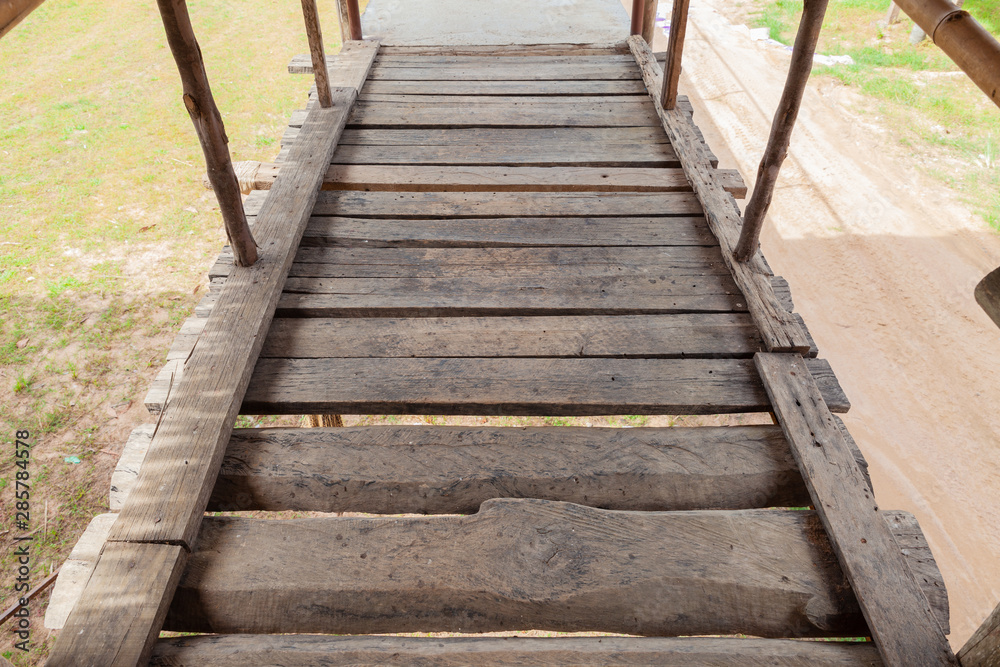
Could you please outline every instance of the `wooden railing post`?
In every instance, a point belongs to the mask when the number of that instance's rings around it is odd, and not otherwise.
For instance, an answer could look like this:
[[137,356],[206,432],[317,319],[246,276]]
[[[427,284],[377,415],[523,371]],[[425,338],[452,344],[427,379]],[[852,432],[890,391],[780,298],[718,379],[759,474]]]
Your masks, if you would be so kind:
[[644,40],[652,47],[653,43],[653,38],[656,21],[656,11],[659,0],[645,0],[643,12],[643,23],[641,33]]
[[633,0],[632,3],[631,14],[630,35],[641,35],[643,29],[644,7],[644,0]]
[[782,164],[786,156],[791,136],[808,79],[811,72],[817,42],[827,6],[829,0],[805,0],[803,12],[794,44],[785,86],[773,120],[767,145],[758,170],[754,191],[746,207],[740,238],[734,253],[735,260],[742,262],[748,260],[757,250],[763,222],[771,201],[775,184]]
[[[342,32],[345,44],[348,39],[357,41],[362,39],[362,33],[360,13],[358,0],[338,0],[338,9],[341,19]],[[347,30],[345,30],[343,20],[346,16],[347,20]]]
[[330,90],[329,81],[325,52],[316,4],[316,0],[301,0],[303,14],[310,50],[318,97],[321,107],[328,108],[332,106],[332,95]]
[[157,0],[169,46],[176,62],[182,83],[184,104],[195,127],[205,157],[208,177],[217,198],[228,238],[234,254],[234,263],[238,266],[251,266],[257,259],[256,245],[245,216],[240,189],[228,149],[228,141],[221,116],[212,95],[200,49],[193,31],[185,0]]
[[661,98],[661,102],[664,108],[669,110],[675,108],[677,99],[679,78],[681,71],[682,55],[686,28],[689,0],[674,0],[670,27]]

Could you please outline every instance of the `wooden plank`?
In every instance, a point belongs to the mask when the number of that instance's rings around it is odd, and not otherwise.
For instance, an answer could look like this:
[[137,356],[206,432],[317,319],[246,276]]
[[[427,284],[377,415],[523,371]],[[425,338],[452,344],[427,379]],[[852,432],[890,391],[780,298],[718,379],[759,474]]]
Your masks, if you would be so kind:
[[648,126],[659,121],[651,107],[619,102],[617,98],[595,97],[597,101],[577,106],[569,104],[531,104],[484,102],[474,105],[450,104],[427,105],[415,103],[359,102],[352,112],[349,122],[352,126],[400,127],[413,126],[522,126],[595,127]]
[[669,144],[669,140],[661,127],[639,127],[571,128],[560,127],[546,128],[461,128],[383,129],[349,128],[345,130],[339,146],[356,145],[389,146],[480,146],[484,144],[498,144],[492,148],[499,149],[504,145],[543,147],[547,152],[568,145],[599,143],[604,147],[622,145]]
[[577,80],[563,81],[559,80],[527,81],[493,81],[486,85],[478,81],[403,81],[382,80],[368,82],[364,88],[364,93],[391,94],[480,95],[484,96],[501,95],[547,95],[551,96],[564,95],[570,96],[581,95],[644,95],[646,91],[644,84],[639,80]]
[[251,429],[235,430],[209,505],[209,510],[357,512],[388,514],[410,513],[433,514],[475,513],[490,498],[535,498],[565,501],[607,509],[647,510],[742,509],[762,507],[800,507],[809,503],[808,495],[778,426],[625,429],[565,427],[521,428],[422,426],[388,426],[321,429]]
[[510,55],[493,53],[473,55],[423,55],[401,54],[383,54],[376,57],[375,66],[398,67],[430,67],[434,68],[444,66],[484,67],[501,66],[526,66],[539,67],[577,65],[600,66],[613,65],[634,67],[634,61],[628,53],[609,53],[594,55]]
[[[243,414],[321,414],[547,415],[710,414],[770,411],[771,405],[750,360],[735,359],[530,359],[526,358],[320,359],[270,359],[259,360],[241,410]],[[832,374],[823,374],[821,380],[835,410],[845,408]],[[830,368],[821,360],[808,360],[818,368]]]
[[881,663],[876,648],[870,643],[846,642],[810,642],[776,639],[713,638],[564,637],[529,638],[525,637],[351,637],[316,635],[275,636],[271,635],[211,635],[168,638],[157,642],[150,667],[242,667],[246,665],[280,664],[286,667],[370,667],[396,663],[421,667],[464,667],[471,664],[487,667],[512,667],[516,665],[548,665],[554,667],[582,667],[656,665],[660,667],[687,667],[691,665],[738,665],[746,667],[878,667]]
[[304,131],[310,139],[296,145],[290,165],[296,166],[280,175],[257,217],[255,228],[263,255],[261,262],[249,270],[235,269],[228,278],[178,386],[151,445],[136,486],[113,531],[112,541],[160,541],[190,546],[194,540],[240,404],[282,288],[324,174],[356,92],[352,89],[337,89],[332,109],[313,109]]
[[261,354],[262,358],[338,358],[509,357],[635,357],[658,358],[691,357],[749,357],[761,349],[761,343],[748,316],[741,313],[692,315],[524,317],[490,318],[277,318],[273,321]]
[[444,631],[483,632],[506,630],[599,631],[647,635],[746,634],[761,636],[820,636],[865,634],[864,623],[813,512],[762,510],[652,513],[601,510],[567,503],[523,500],[487,500],[476,515],[427,518],[335,518],[274,521],[206,516],[199,541],[172,604],[165,627],[175,631],[364,633]]
[[104,513],[93,517],[59,569],[59,576],[50,596],[44,616],[44,626],[49,629],[62,629],[90,579],[104,546],[112,525],[118,515],[111,513]]
[[998,605],[984,622],[976,631],[959,652],[958,656],[963,667],[988,667],[995,666],[1000,660],[1000,605]]
[[456,80],[489,82],[496,81],[539,80],[630,80],[641,79],[641,74],[633,64],[598,63],[592,64],[572,64],[533,67],[521,64],[501,65],[469,65],[461,64],[453,65],[443,64],[433,67],[403,67],[376,65],[369,74],[369,80],[419,80],[428,81],[439,80],[443,81]]
[[[206,319],[194,316],[188,318],[184,321],[169,350],[166,357],[167,361],[176,360],[186,361],[194,348],[201,333],[204,329]],[[230,267],[232,263],[231,251],[228,256]]]
[[512,45],[473,45],[469,46],[447,45],[400,46],[394,45],[386,46],[379,52],[383,55],[418,55],[433,56],[470,55],[474,56],[485,55],[548,56],[575,55],[599,55],[628,53],[628,45],[623,41],[613,45],[581,43],[577,44],[563,43],[556,44]]
[[432,219],[428,220],[325,217],[312,217],[303,238],[302,246],[387,247],[485,247],[564,246],[568,247],[609,246],[716,245],[716,240],[708,229],[703,217],[625,218],[570,218]]
[[[783,308],[775,296],[770,281],[771,273],[759,252],[745,262],[737,262],[732,258],[742,223],[739,209],[730,194],[726,193],[711,162],[704,141],[699,138],[690,115],[679,109],[665,110],[658,104],[653,105],[664,127],[702,204],[710,226],[720,243],[725,261],[733,273],[734,279],[746,297],[748,307],[768,349],[775,352],[787,351],[807,354],[811,346],[808,337],[794,317]],[[659,91],[662,87],[660,69],[647,44],[640,39],[631,36],[629,42],[649,91]]]
[[846,574],[857,596],[886,665],[958,665],[939,624],[933,616],[928,603],[903,559],[885,522],[879,519],[876,503],[849,449],[805,363],[798,355],[761,353],[754,358],[777,416],[802,472],[814,504]]
[[887,522],[894,539],[908,566],[930,606],[935,618],[945,634],[950,634],[950,607],[944,580],[924,535],[915,516],[908,512],[880,510],[880,514]]
[[147,663],[188,555],[183,547],[165,544],[109,543],[105,547],[83,594],[71,612],[46,663],[53,667],[132,667]]
[[680,164],[670,144],[633,144],[605,145],[590,143],[578,143],[552,149],[542,145],[520,144],[463,145],[447,146],[377,146],[359,145],[341,146],[333,158],[333,164],[475,165],[480,166],[548,166],[637,167],[650,166],[675,167]]
[[116,465],[111,477],[109,497],[109,509],[113,512],[120,511],[136,482],[138,475],[156,428],[156,424],[143,424],[131,432]]
[[601,96],[532,96],[526,95],[510,96],[488,95],[440,95],[435,93],[423,94],[379,94],[366,92],[358,97],[358,104],[373,105],[381,103],[433,107],[452,107],[456,105],[492,108],[488,105],[527,107],[557,107],[569,105],[579,108],[595,105],[615,105],[624,109],[650,108],[648,96],[643,95]]
[[539,193],[449,192],[410,192],[404,193],[345,191],[326,191],[319,194],[313,213],[317,216],[376,217],[458,217],[467,218],[545,216],[549,217],[578,216],[600,217],[694,215],[702,214],[701,205],[694,194],[681,192],[655,193],[637,193],[623,192],[608,194],[582,192],[576,193],[543,192]]

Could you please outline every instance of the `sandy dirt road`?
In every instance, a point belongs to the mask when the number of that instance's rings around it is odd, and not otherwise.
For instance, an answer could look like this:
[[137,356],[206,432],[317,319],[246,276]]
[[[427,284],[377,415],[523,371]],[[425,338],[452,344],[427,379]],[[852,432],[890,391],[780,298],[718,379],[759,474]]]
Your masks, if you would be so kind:
[[[960,206],[948,190],[896,156],[878,128],[864,123],[847,109],[842,87],[810,85],[762,237],[764,253],[775,272],[788,278],[796,305],[817,341],[821,356],[829,359],[854,407],[844,419],[868,460],[880,507],[913,511],[924,529],[949,589],[952,617],[951,643],[957,650],[1000,600],[1000,332],[974,302],[973,289],[980,278],[1000,263],[1000,236]],[[725,19],[725,0],[693,2],[685,49],[681,92],[690,96],[696,108],[695,118],[725,167],[737,167],[751,186],[785,77],[789,57],[733,29]],[[667,41],[659,34],[653,50],[664,51]]]

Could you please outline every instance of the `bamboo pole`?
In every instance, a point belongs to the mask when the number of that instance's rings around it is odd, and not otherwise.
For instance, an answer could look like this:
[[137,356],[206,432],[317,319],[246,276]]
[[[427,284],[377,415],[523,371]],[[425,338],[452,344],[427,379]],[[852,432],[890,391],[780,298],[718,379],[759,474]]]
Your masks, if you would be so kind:
[[630,35],[641,35],[643,29],[644,7],[644,0],[632,0],[630,32]]
[[689,0],[674,0],[669,33],[668,46],[664,71],[661,103],[665,109],[670,110],[675,108],[677,99],[679,79],[681,71],[682,57],[689,4]]
[[643,12],[643,24],[641,34],[643,39],[652,47],[653,43],[653,36],[655,28],[656,13],[658,0],[645,0]]
[[828,0],[806,0],[793,48],[792,57],[784,89],[773,120],[767,146],[758,169],[754,192],[746,208],[740,238],[733,257],[740,262],[746,261],[757,251],[762,225],[773,195],[774,188],[782,163],[786,157],[791,135],[813,63],[813,59]]
[[184,104],[195,127],[205,157],[208,177],[219,203],[227,235],[234,254],[234,263],[238,266],[251,266],[257,259],[256,246],[244,213],[240,189],[228,149],[228,141],[221,116],[212,95],[200,49],[193,31],[185,0],[157,0],[168,43],[175,59],[182,83]]
[[358,0],[338,0],[338,3],[344,6],[341,10],[342,14],[346,14],[348,19],[348,39],[358,41],[363,38]]
[[303,14],[310,50],[318,98],[321,107],[328,108],[332,106],[332,95],[330,89],[328,72],[324,47],[317,9],[316,0],[301,0]]

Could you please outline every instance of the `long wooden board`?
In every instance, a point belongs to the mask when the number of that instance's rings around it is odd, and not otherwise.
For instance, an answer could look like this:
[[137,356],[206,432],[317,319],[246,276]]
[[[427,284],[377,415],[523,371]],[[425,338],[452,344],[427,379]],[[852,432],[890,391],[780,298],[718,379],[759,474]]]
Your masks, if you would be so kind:
[[[533,415],[708,414],[770,411],[771,405],[750,360],[605,359],[445,358],[403,359],[270,359],[259,360],[241,410],[245,414],[412,414]],[[825,360],[808,360],[809,367],[820,377],[830,405],[842,412],[849,407]]]
[[629,95],[610,98],[606,96],[500,96],[464,95],[410,94],[380,94],[367,92],[358,98],[358,104],[373,105],[382,103],[389,104],[398,104],[429,107],[451,107],[457,105],[468,106],[473,108],[482,107],[488,110],[492,109],[491,105],[498,105],[528,108],[543,107],[557,107],[569,105],[578,108],[589,108],[595,105],[613,105],[617,108],[632,110],[640,108],[649,108],[649,98],[644,95]]
[[759,636],[856,636],[865,632],[862,617],[813,512],[762,510],[652,513],[611,511],[540,500],[489,500],[472,516],[423,518],[261,520],[206,516],[201,536],[173,600],[165,627],[175,631],[364,633],[444,631],[483,632],[506,630],[600,631],[647,635],[748,634]]
[[521,95],[565,95],[569,96],[584,95],[630,95],[645,94],[645,85],[640,80],[584,80],[556,81],[552,80],[530,81],[492,81],[485,85],[479,81],[407,81],[379,80],[367,82],[364,93],[387,94],[417,94],[498,96]]
[[737,665],[747,667],[879,667],[881,662],[873,644],[853,642],[809,642],[775,639],[711,638],[560,637],[544,638],[506,637],[449,638],[375,637],[237,635],[223,636],[214,635],[169,638],[157,642],[150,667],[244,667],[248,665],[280,664],[286,667],[379,667],[395,663],[417,667],[466,667],[471,664],[486,667],[510,667],[526,665],[547,665],[553,667],[588,667],[654,665],[661,667],[688,667],[692,665]]
[[376,65],[369,75],[369,80],[419,80],[426,81],[443,80],[482,81],[486,82],[528,80],[632,80],[641,79],[641,74],[634,64],[572,64],[538,67],[526,66],[522,64],[498,65],[489,64],[480,66],[461,64],[450,65],[442,64],[432,68]]
[[565,55],[561,56],[492,54],[488,55],[413,55],[389,53],[378,56],[375,62],[375,67],[428,67],[433,68],[463,66],[461,67],[526,66],[539,67],[587,65],[600,67],[613,65],[634,67],[634,60],[629,59],[629,54],[625,53],[590,55]]
[[618,510],[744,509],[766,507],[803,507],[810,499],[778,426],[619,429],[567,427],[521,428],[420,426],[387,426],[322,429],[251,429],[235,430],[209,505],[209,510],[359,512],[383,514],[417,513],[438,514],[473,513],[490,498],[540,498]]
[[492,148],[499,150],[505,145],[537,147],[547,150],[556,150],[563,146],[599,143],[604,147],[614,145],[633,145],[656,144],[669,145],[669,140],[661,126],[640,127],[568,128],[563,127],[545,128],[463,128],[383,129],[349,128],[345,130],[340,146],[355,145],[400,146],[479,146],[493,144]]
[[820,391],[807,369],[807,363],[799,355],[760,353],[754,359],[774,408],[774,412],[790,444],[823,525],[856,593],[884,661],[888,666],[933,665],[958,665],[957,661],[923,594],[902,557],[885,522],[880,520],[874,498]]
[[670,144],[622,144],[606,146],[586,143],[569,144],[556,148],[550,148],[543,145],[523,144],[498,144],[439,146],[433,145],[422,146],[408,145],[393,146],[363,145],[342,146],[333,157],[333,164],[382,164],[437,165],[517,166],[556,166],[565,165],[599,167],[676,167],[680,164]]
[[693,357],[750,357],[763,347],[749,317],[746,313],[627,316],[504,317],[496,318],[278,318],[273,321],[261,354],[261,358],[373,357],[377,358],[460,357],[642,357],[650,358]]
[[429,105],[417,103],[358,102],[348,122],[355,126],[403,127],[408,126],[523,126],[588,127],[649,126],[659,121],[651,107],[599,98],[592,98],[598,101],[578,105],[545,103],[531,104],[484,102],[474,105],[456,103]]

